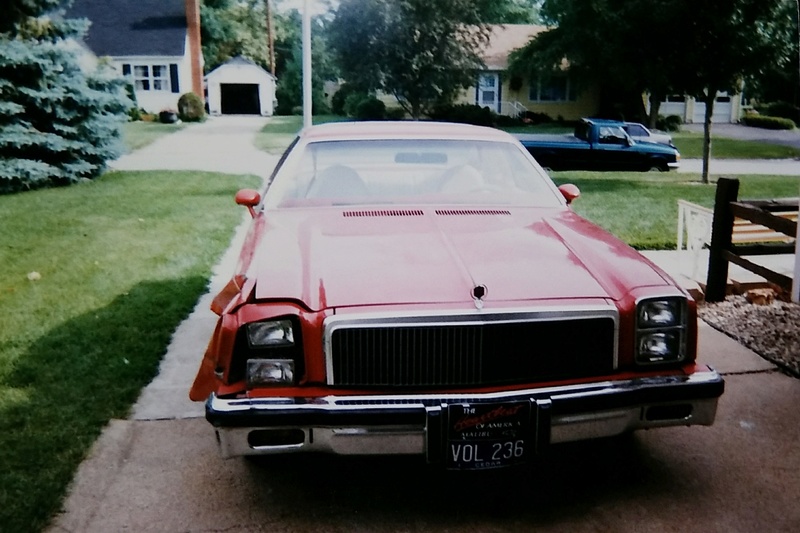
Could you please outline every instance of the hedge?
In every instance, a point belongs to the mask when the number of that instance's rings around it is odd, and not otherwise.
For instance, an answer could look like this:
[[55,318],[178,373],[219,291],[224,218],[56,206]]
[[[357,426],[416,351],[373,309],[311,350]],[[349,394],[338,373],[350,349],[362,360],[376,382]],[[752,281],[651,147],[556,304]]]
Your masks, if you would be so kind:
[[745,125],[755,127],[774,130],[791,130],[795,128],[795,124],[792,120],[784,118],[759,115],[751,114],[747,114],[742,118],[740,122]]

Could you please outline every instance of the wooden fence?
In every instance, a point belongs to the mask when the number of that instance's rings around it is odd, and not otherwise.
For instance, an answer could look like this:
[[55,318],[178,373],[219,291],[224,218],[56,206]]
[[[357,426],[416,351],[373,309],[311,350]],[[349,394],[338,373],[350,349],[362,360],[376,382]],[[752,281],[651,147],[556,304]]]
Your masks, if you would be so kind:
[[724,300],[727,288],[728,268],[731,262],[760,276],[789,292],[792,288],[792,278],[773,271],[749,260],[743,256],[758,256],[778,254],[794,254],[796,245],[798,209],[798,198],[787,198],[771,200],[738,200],[739,183],[738,179],[720,178],[717,185],[713,218],[705,300],[711,302]]

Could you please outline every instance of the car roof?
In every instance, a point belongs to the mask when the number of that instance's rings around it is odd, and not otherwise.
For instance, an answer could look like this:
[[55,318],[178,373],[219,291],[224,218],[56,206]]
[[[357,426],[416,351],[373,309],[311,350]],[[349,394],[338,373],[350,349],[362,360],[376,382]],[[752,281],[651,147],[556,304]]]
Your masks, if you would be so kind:
[[516,139],[508,133],[493,128],[464,124],[424,121],[379,121],[371,122],[335,122],[311,126],[303,129],[299,134],[302,139],[309,142],[332,140],[408,139],[422,138],[427,139],[462,139],[512,142]]
[[619,121],[607,119],[602,119],[590,118],[586,120],[585,118],[586,122],[592,123],[597,125],[614,126],[621,126],[625,123]]

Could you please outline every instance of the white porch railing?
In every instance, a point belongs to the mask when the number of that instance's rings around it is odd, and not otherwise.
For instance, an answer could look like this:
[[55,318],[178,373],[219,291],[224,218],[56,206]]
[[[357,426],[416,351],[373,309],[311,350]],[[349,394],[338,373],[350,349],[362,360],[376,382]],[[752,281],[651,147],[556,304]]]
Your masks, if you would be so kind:
[[500,114],[510,116],[514,118],[520,118],[526,114],[528,110],[524,105],[517,101],[500,101]]

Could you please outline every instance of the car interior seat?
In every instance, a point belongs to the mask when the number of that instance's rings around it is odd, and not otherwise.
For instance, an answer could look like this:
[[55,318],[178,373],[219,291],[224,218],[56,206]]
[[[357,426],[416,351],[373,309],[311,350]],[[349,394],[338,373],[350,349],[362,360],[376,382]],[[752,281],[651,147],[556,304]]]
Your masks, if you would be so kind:
[[368,196],[368,190],[366,185],[362,179],[355,170],[350,167],[343,165],[334,165],[320,172],[312,182],[306,194],[306,198],[337,198],[360,197]]

